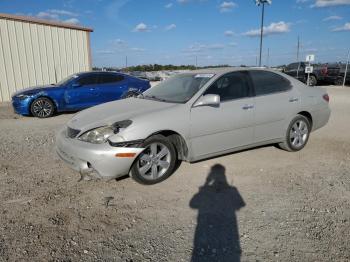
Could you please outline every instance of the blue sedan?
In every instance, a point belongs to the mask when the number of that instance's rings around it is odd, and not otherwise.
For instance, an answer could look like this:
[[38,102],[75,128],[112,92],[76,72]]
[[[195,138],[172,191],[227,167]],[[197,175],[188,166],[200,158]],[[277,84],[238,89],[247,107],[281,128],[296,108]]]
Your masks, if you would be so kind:
[[72,75],[55,84],[25,89],[17,92],[12,97],[12,104],[16,113],[23,115],[32,115],[41,118],[49,117],[58,112],[72,111],[76,111],[103,103],[127,97],[134,96],[150,88],[149,81],[144,80],[121,73],[111,72],[85,72]]

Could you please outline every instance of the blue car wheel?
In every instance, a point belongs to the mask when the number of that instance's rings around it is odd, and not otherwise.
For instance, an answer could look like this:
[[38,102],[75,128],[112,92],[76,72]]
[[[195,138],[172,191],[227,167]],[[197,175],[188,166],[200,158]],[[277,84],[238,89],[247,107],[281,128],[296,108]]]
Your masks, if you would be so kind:
[[39,97],[32,102],[30,109],[33,116],[40,118],[46,118],[50,117],[54,114],[55,108],[53,102],[49,99],[45,97]]

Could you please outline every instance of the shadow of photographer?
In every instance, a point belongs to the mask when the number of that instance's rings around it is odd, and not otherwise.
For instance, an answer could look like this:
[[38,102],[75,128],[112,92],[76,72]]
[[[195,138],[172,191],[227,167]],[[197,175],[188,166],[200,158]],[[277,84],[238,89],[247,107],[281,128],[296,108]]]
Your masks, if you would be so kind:
[[200,188],[198,193],[194,195],[190,202],[190,207],[194,209],[198,209],[197,226],[195,231],[193,252],[191,262],[204,261],[226,261],[235,262],[240,261],[241,252],[236,211],[245,206],[243,199],[236,188],[228,184],[225,173],[225,167],[219,164],[215,164],[211,169],[204,185]]

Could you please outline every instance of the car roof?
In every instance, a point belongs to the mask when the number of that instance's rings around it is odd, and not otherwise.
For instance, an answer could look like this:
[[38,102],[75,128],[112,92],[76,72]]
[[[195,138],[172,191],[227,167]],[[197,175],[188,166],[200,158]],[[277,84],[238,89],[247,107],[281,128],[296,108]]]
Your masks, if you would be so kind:
[[213,68],[199,69],[188,72],[191,73],[199,73],[206,74],[204,73],[220,75],[227,73],[238,71],[242,71],[259,70],[265,71],[276,72],[276,70],[269,69],[264,67],[221,67],[219,68]]
[[80,76],[90,74],[102,74],[100,73],[108,74],[112,74],[127,75],[121,72],[113,71],[84,71],[82,72],[77,73],[74,75]]

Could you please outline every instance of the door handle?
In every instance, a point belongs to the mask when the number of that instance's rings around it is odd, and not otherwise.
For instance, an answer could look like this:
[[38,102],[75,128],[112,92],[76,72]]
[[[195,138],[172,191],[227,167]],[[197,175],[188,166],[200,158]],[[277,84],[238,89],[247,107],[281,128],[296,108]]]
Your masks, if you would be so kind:
[[289,102],[296,102],[300,99],[296,98],[291,98],[290,97]]
[[254,105],[249,105],[247,104],[243,106],[242,109],[245,110],[253,109],[254,107]]

